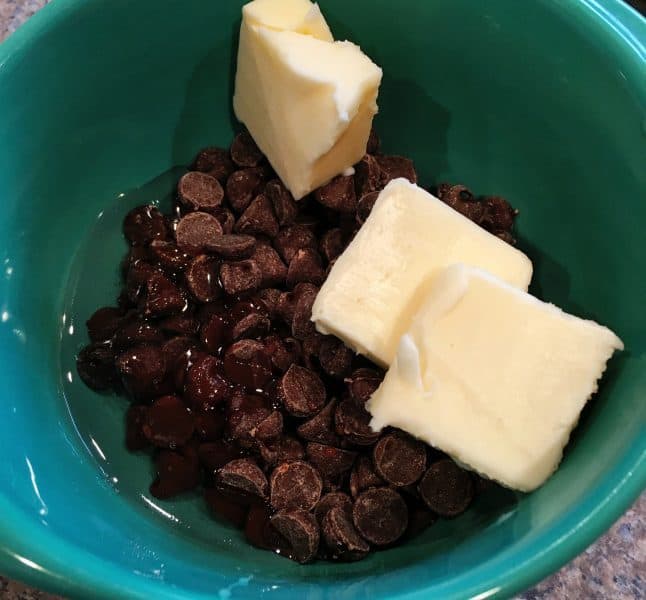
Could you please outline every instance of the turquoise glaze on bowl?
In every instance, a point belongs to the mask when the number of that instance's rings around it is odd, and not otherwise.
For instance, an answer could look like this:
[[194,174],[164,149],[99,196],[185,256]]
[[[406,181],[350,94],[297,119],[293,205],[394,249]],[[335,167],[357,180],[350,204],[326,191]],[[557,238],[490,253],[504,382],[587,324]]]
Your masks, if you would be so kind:
[[583,550],[629,506],[646,484],[646,319],[643,312],[646,295],[646,21],[618,0],[447,1],[320,0],[336,37],[355,40],[385,69],[377,125],[387,151],[413,156],[423,183],[459,181],[482,193],[501,193],[521,209],[520,245],[536,262],[535,293],[572,311],[609,325],[624,339],[627,350],[612,361],[600,393],[585,412],[559,471],[538,491],[525,497],[509,492],[481,500],[463,517],[440,523],[410,543],[357,563],[302,566],[247,546],[240,532],[209,518],[200,500],[190,496],[170,503],[153,500],[147,490],[151,468],[147,456],[128,454],[122,445],[124,400],[93,394],[77,381],[73,355],[85,341],[84,322],[95,307],[113,301],[123,249],[119,220],[133,202],[160,199],[172,190],[173,167],[187,164],[198,149],[207,144],[228,145],[235,127],[231,112],[231,82],[241,3],[198,0],[55,0],[0,48],[0,188],[4,207],[0,227],[0,447],[4,465],[0,479],[0,572],[70,596],[90,598],[216,598],[397,599],[502,597],[529,586]]

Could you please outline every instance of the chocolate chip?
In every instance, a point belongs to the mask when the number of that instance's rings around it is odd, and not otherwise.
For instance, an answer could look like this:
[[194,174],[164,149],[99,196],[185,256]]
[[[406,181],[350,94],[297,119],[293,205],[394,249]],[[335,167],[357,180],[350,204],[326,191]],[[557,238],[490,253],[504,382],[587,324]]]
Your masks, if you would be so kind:
[[203,323],[200,329],[200,340],[208,352],[212,354],[219,355],[222,349],[225,345],[229,344],[231,340],[231,336],[228,323],[221,314],[213,313],[207,321]]
[[124,319],[124,324],[119,328],[115,334],[113,341],[113,347],[117,353],[135,345],[147,344],[152,345],[160,343],[164,340],[163,336],[159,329],[147,322],[137,318],[133,320]]
[[232,381],[253,390],[262,388],[271,378],[271,364],[263,344],[255,340],[242,339],[234,343],[226,350],[224,360],[224,367],[227,377]]
[[352,521],[352,517],[347,514],[347,511],[340,507],[333,507],[326,514],[321,523],[321,528],[324,540],[331,553],[333,558],[348,561],[353,561],[360,560],[366,556],[370,549],[369,545],[359,534]]
[[315,236],[311,230],[306,226],[301,224],[295,224],[290,226],[282,228],[274,240],[274,246],[286,263],[290,263],[298,250],[305,248],[315,249],[317,246],[317,241]]
[[390,484],[396,486],[403,486],[413,484],[421,478],[426,468],[426,449],[424,444],[401,432],[388,434],[381,438],[373,450],[373,459],[377,473]]
[[196,334],[199,328],[199,321],[189,314],[180,314],[167,317],[163,319],[159,322],[159,326],[162,331],[168,334],[186,336],[191,336]]
[[239,214],[244,211],[259,192],[262,186],[264,179],[264,170],[259,167],[254,167],[236,171],[229,176],[226,185],[226,193],[229,203],[235,212]]
[[213,215],[203,212],[191,212],[183,217],[176,226],[175,235],[177,244],[181,250],[195,254],[202,250],[208,248],[212,240],[223,233],[222,227],[220,223]]
[[278,254],[271,246],[263,244],[257,244],[251,257],[259,267],[261,274],[261,284],[263,287],[279,285],[284,285],[287,274],[287,268]]
[[438,519],[437,515],[424,507],[423,507],[417,505],[409,507],[409,521],[407,529],[404,536],[406,540],[412,539],[420,534],[434,524]]
[[283,417],[280,411],[275,410],[249,431],[250,436],[255,439],[264,442],[278,438],[281,435],[283,427]]
[[335,211],[346,213],[353,213],[356,209],[356,205],[355,184],[353,175],[348,176],[338,175],[325,185],[320,187],[314,191],[313,196],[322,205]]
[[327,231],[322,235],[319,246],[321,254],[323,255],[328,262],[334,260],[342,253],[346,246],[343,231],[339,228],[334,228]]
[[346,493],[338,491],[334,491],[326,494],[318,501],[314,509],[314,514],[320,525],[327,512],[333,508],[339,508],[347,515],[349,519],[352,519],[352,501]]
[[281,510],[270,518],[271,525],[288,543],[287,553],[288,557],[297,562],[304,563],[311,561],[314,557],[318,549],[320,537],[319,527],[314,516],[303,510]]
[[358,445],[370,445],[378,440],[380,433],[372,430],[369,425],[371,418],[370,414],[361,406],[357,405],[354,401],[347,399],[341,402],[336,409],[335,418],[335,422],[336,432],[340,435],[345,437],[351,442]]
[[[321,366],[318,361],[318,356],[322,343],[325,338],[323,335],[315,331],[303,336],[302,343],[302,350],[304,361],[317,369]],[[305,326],[309,326],[305,321],[303,316],[302,325]],[[298,322],[295,318],[295,323]]]
[[264,307],[269,316],[273,319],[277,317],[277,307],[280,296],[282,292],[278,289],[274,288],[267,288],[259,291],[257,298]]
[[213,411],[202,413],[197,413],[195,416],[195,430],[200,439],[205,442],[213,442],[220,439],[224,431],[225,425],[224,417],[221,413]]
[[356,460],[350,476],[349,487],[352,497],[355,498],[363,491],[372,487],[377,487],[384,486],[385,482],[377,475],[372,461],[369,456],[364,455],[360,455]]
[[219,181],[214,177],[206,173],[197,171],[193,171],[183,175],[179,182],[177,190],[179,199],[188,209],[196,211],[209,211],[219,206],[222,202],[224,195],[224,191]]
[[159,240],[154,240],[150,246],[150,250],[155,259],[162,267],[165,270],[172,274],[178,273],[184,270],[190,262],[191,256],[180,249],[174,242]]
[[187,308],[187,301],[182,291],[167,277],[159,273],[155,273],[147,281],[144,295],[140,302],[140,309],[144,317],[161,317],[180,313]]
[[237,499],[233,499],[228,495],[217,489],[206,489],[204,492],[204,497],[210,511],[216,518],[219,517],[224,519],[236,527],[240,528],[245,524],[248,512],[248,507],[241,504]]
[[311,248],[302,248],[296,252],[289,264],[286,280],[288,286],[292,287],[299,283],[310,283],[316,285],[321,285],[325,277],[320,256],[317,251]]
[[356,216],[357,222],[361,225],[367,220],[379,196],[380,192],[378,191],[372,191],[374,192],[369,192],[363,195],[358,202],[357,207],[357,212]]
[[138,261],[130,266],[126,276],[126,291],[128,298],[132,304],[137,304],[144,292],[148,279],[156,274],[161,273],[161,270],[150,264],[144,261]]
[[234,227],[234,231],[244,234],[261,235],[266,235],[272,238],[278,234],[279,226],[270,200],[263,194],[259,194],[253,200],[239,218]]
[[257,440],[254,434],[257,432],[257,428],[271,415],[272,411],[266,399],[261,396],[250,394],[236,393],[231,400],[228,412],[228,436],[233,439],[243,448],[252,448]]
[[168,230],[164,217],[157,208],[151,205],[137,207],[130,211],[126,216],[124,220],[123,227],[124,234],[126,238],[131,244],[144,245],[149,243],[155,239],[166,239],[168,236]]
[[333,479],[353,468],[352,467],[358,453],[314,442],[307,443],[306,454],[308,459],[318,470],[321,475],[327,479]]
[[249,235],[233,234],[224,234],[213,239],[210,243],[208,249],[213,252],[226,259],[240,259],[250,257],[253,253],[256,243],[255,237]]
[[412,183],[417,183],[417,174],[412,160],[406,157],[390,155],[380,155],[376,159],[382,171],[382,185],[384,186],[393,179],[400,178],[408,179]]
[[517,245],[517,241],[510,232],[506,231],[502,231],[500,232],[496,232],[495,235],[503,241],[513,246]]
[[267,496],[268,486],[267,480],[263,472],[252,459],[246,458],[240,458],[232,461],[223,466],[219,471],[216,477],[217,483],[221,486],[225,486],[236,491],[264,498]]
[[267,353],[270,358],[272,366],[275,371],[282,374],[293,364],[298,362],[301,354],[301,347],[299,342],[292,338],[283,338],[276,334],[271,334],[264,339],[263,342]]
[[147,407],[139,405],[131,405],[126,414],[126,446],[129,451],[139,451],[147,448],[149,444],[148,440],[144,434],[142,427],[146,417]]
[[240,451],[231,444],[223,440],[216,440],[216,441],[199,444],[198,453],[199,460],[207,472],[211,474],[218,470],[231,461],[240,457]]
[[143,425],[143,432],[150,443],[157,447],[174,449],[185,444],[192,436],[194,429],[194,420],[192,415],[179,397],[169,395],[156,399],[148,409]]
[[368,140],[366,150],[367,154],[378,154],[380,151],[380,140],[374,129],[371,129]]
[[340,379],[349,373],[354,355],[353,351],[343,344],[344,343],[332,336],[328,336],[323,339],[319,352],[319,360],[321,367],[325,373],[334,378]]
[[219,279],[219,274],[220,264],[218,260],[205,254],[201,254],[193,259],[186,270],[185,277],[186,284],[189,290],[196,300],[205,303],[212,302],[222,295],[222,291]]
[[76,363],[78,373],[82,380],[87,386],[96,391],[106,391],[112,389],[117,382],[118,378],[115,368],[114,361],[115,358],[110,345],[102,343],[93,343],[83,348],[78,355]]
[[269,507],[262,505],[251,505],[245,523],[244,529],[245,537],[249,543],[258,548],[269,550],[275,550],[278,545],[275,541],[276,534],[270,524],[270,519],[272,512]]
[[356,197],[361,198],[367,193],[380,190],[383,187],[382,182],[382,170],[376,158],[368,154],[362,158],[360,162],[355,165],[355,181]]
[[[313,291],[317,288],[307,289],[302,288],[296,293],[298,297],[295,305],[291,324],[291,328],[293,337],[302,341],[312,336],[316,333],[314,324],[311,319],[312,313],[312,307],[318,292]],[[309,285],[307,284],[298,284],[301,285]]]
[[157,478],[150,487],[150,491],[153,496],[160,499],[166,499],[187,491],[194,489],[198,484],[200,475],[198,458],[169,450],[161,450],[158,455],[155,462],[157,473]]
[[247,338],[251,339],[260,337],[264,335],[269,331],[270,325],[270,321],[268,317],[259,313],[253,313],[244,317],[233,326],[232,333],[232,339],[237,340],[243,338]]
[[265,188],[264,193],[271,202],[278,222],[281,227],[292,224],[298,213],[298,205],[291,194],[279,179],[275,179],[268,182]]
[[369,489],[360,494],[356,500],[353,509],[353,522],[361,536],[371,543],[380,546],[391,544],[402,536],[408,526],[408,512],[405,502],[399,494],[390,488],[381,487]]
[[446,517],[454,517],[465,511],[472,501],[474,494],[474,485],[470,474],[456,465],[451,459],[446,458],[432,464],[421,479],[418,487],[420,495],[427,506],[439,515]]
[[[276,305],[276,311],[279,317],[288,325],[292,325],[299,302],[303,304],[301,308],[302,315],[301,316],[309,321],[311,314],[311,307],[318,292],[318,288],[312,284],[304,283],[296,285],[293,291],[289,292],[283,292],[278,298]],[[308,328],[307,333],[311,333],[311,328]],[[307,334],[304,330],[302,333]]]
[[281,464],[272,471],[270,479],[270,502],[275,510],[290,509],[301,509],[309,511],[314,508],[320,498],[323,485],[321,477],[317,470],[307,462],[301,461],[295,461]]
[[513,228],[514,220],[518,213],[505,199],[499,196],[488,196],[483,199],[484,211],[484,215],[480,224],[490,231],[499,232],[508,231]]
[[220,281],[225,292],[230,295],[239,295],[251,293],[255,291],[260,287],[262,280],[262,274],[256,262],[252,260],[244,260],[240,261],[223,263],[220,268]]
[[142,399],[163,395],[166,371],[165,359],[162,350],[157,346],[140,345],[131,348],[119,356],[116,361],[116,367],[125,389],[133,398]]
[[190,407],[196,411],[206,411],[210,410],[230,396],[230,387],[222,372],[222,361],[210,355],[205,355],[196,359],[188,370],[185,383],[185,398]]
[[340,444],[340,439],[334,430],[334,415],[336,407],[336,400],[333,399],[318,413],[309,420],[299,426],[297,430],[299,436],[306,440],[334,446]]
[[207,173],[216,178],[222,184],[226,181],[229,176],[234,170],[234,165],[230,158],[227,150],[215,147],[209,147],[200,151],[192,165],[194,170]]
[[455,210],[476,223],[480,225],[485,213],[485,207],[484,203],[476,199],[471,192],[466,186],[460,185],[440,184],[437,191],[439,199]]
[[278,383],[277,394],[285,409],[289,414],[299,417],[306,417],[314,415],[324,407],[326,392],[322,381],[314,372],[298,365],[292,365]]
[[235,137],[230,149],[231,157],[234,163],[241,167],[255,167],[261,162],[264,156],[249,133],[244,130]]
[[268,466],[275,466],[281,463],[286,462],[298,461],[304,457],[304,450],[302,444],[297,440],[289,436],[284,436],[274,441],[262,442],[257,443],[262,458]]
[[235,217],[233,213],[228,209],[222,206],[221,206],[210,212],[216,217],[221,225],[223,233],[227,235],[232,233],[235,223]]
[[86,324],[89,336],[92,342],[101,342],[109,340],[115,333],[122,323],[124,318],[123,313],[119,308],[111,307],[103,307],[94,312],[91,317],[87,320]]
[[197,349],[197,343],[194,338],[186,336],[176,336],[178,337],[173,337],[162,344],[162,351],[167,367],[168,372],[175,369],[181,360],[185,359],[189,354]]
[[384,374],[374,369],[364,367],[355,370],[346,381],[350,395],[355,400],[362,405],[366,403],[382,382]]

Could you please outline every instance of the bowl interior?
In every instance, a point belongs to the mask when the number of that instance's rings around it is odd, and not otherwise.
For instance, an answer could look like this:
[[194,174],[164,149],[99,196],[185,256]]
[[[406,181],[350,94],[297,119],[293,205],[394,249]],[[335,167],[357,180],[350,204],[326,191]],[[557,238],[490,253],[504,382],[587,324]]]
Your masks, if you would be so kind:
[[138,203],[167,202],[179,173],[201,146],[228,144],[236,127],[230,104],[240,2],[169,1],[161,8],[151,0],[92,0],[82,3],[57,0],[0,51],[0,184],[5,195],[5,212],[0,227],[1,278],[0,371],[5,397],[0,406],[0,442],[7,466],[0,482],[4,568],[69,593],[109,596],[124,590],[137,597],[178,597],[189,594],[223,598],[301,593],[313,598],[388,597],[432,593],[445,598],[510,592],[533,582],[578,552],[622,512],[646,481],[643,395],[646,388],[646,321],[643,316],[646,281],[645,219],[646,79],[644,72],[645,22],[615,2],[527,3],[499,0],[478,8],[466,0],[394,3],[383,0],[321,1],[336,38],[355,40],[385,70],[376,124],[386,151],[413,157],[423,184],[463,182],[479,193],[501,193],[522,211],[518,226],[521,247],[535,262],[533,293],[577,314],[607,324],[623,338],[627,350],[612,361],[599,393],[584,413],[559,471],[539,491],[527,496],[505,491],[481,498],[465,516],[440,523],[403,547],[381,552],[360,563],[301,566],[248,546],[239,531],[211,519],[197,495],[162,503],[149,495],[150,458],[127,453],[123,445],[124,399],[91,393],[78,379],[73,358],[86,339],[84,322],[96,307],[114,302],[119,282],[118,264],[125,251],[119,224],[127,211]]

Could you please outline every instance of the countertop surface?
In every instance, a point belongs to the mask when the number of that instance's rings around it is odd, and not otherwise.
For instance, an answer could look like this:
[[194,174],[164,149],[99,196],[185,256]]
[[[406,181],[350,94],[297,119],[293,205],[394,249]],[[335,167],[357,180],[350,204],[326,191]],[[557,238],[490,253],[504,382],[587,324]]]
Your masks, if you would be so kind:
[[[642,600],[646,598],[646,493],[644,493],[627,513],[602,537],[579,556],[555,574],[518,596],[517,600],[572,599],[585,599]],[[0,42],[45,4],[49,0],[0,0]],[[8,580],[0,575],[0,600],[53,600],[55,597],[17,582]],[[642,10],[646,9],[646,1],[634,0],[633,4]]]

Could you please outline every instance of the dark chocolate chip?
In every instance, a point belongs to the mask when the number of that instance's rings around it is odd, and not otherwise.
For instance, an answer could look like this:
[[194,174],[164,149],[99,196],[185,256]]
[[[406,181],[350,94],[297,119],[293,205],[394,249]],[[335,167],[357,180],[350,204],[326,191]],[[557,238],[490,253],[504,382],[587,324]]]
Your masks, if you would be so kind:
[[400,178],[408,179],[412,183],[417,183],[417,174],[412,160],[406,157],[391,155],[381,155],[376,157],[378,163],[382,171],[382,180],[381,184],[384,186],[393,179]]
[[268,314],[272,319],[278,316],[277,310],[279,299],[282,293],[279,289],[272,288],[261,289],[257,296],[257,297],[265,308]]
[[240,528],[245,524],[248,513],[248,506],[240,504],[239,499],[233,499],[228,495],[217,489],[204,489],[204,498],[211,513],[217,518],[223,518],[234,526]]
[[116,361],[116,367],[125,389],[134,399],[145,399],[163,395],[165,388],[166,365],[162,349],[156,346],[140,345],[131,348],[120,355]]
[[260,452],[262,458],[268,466],[275,466],[281,463],[301,460],[304,456],[304,450],[302,444],[296,439],[289,436],[284,436],[274,441],[270,441],[265,443],[261,442],[258,444]]
[[111,339],[122,323],[124,318],[123,312],[119,308],[111,307],[103,307],[94,312],[91,317],[87,320],[86,324],[89,336],[92,342],[102,342]]
[[333,479],[346,472],[352,468],[357,453],[352,451],[342,449],[314,442],[307,443],[306,454],[308,459],[318,470],[325,479]]
[[157,447],[174,449],[185,444],[191,438],[195,427],[193,416],[179,397],[170,395],[156,399],[147,411],[143,426],[143,432],[150,443]]
[[205,442],[213,442],[220,439],[224,431],[225,425],[224,417],[221,413],[213,411],[202,413],[197,413],[195,416],[195,430],[200,439]]
[[288,545],[286,553],[289,558],[300,563],[307,563],[314,558],[318,549],[320,537],[319,527],[314,516],[303,510],[281,510],[272,516],[270,520],[271,525],[286,541]]
[[109,344],[101,343],[93,343],[83,348],[78,355],[76,363],[77,367],[77,371],[82,380],[87,386],[96,391],[106,391],[112,389],[118,381],[118,378],[114,362],[115,358],[112,349]]
[[412,484],[420,479],[426,469],[426,447],[423,443],[402,432],[388,434],[381,438],[373,450],[373,460],[377,473],[390,484],[396,486],[404,486]]
[[255,249],[251,257],[255,261],[259,268],[261,273],[261,284],[263,287],[279,285],[284,285],[287,274],[287,268],[278,254],[270,245],[258,244]]
[[333,508],[340,508],[352,520],[352,500],[345,492],[335,491],[326,494],[319,500],[314,509],[314,514],[320,525],[327,512]]
[[185,274],[185,279],[187,287],[196,300],[206,303],[211,302],[221,296],[222,292],[219,280],[219,274],[220,264],[218,260],[213,257],[204,254],[194,258],[189,265]]
[[326,391],[322,381],[313,371],[297,365],[292,365],[281,379],[277,389],[278,396],[286,411],[293,416],[306,417],[316,414],[324,407],[326,398]]
[[345,437],[351,442],[358,445],[370,445],[378,440],[380,433],[372,430],[369,424],[371,419],[370,414],[361,406],[351,400],[347,399],[341,402],[336,409],[335,418],[335,426],[338,434]]
[[378,154],[380,151],[380,140],[374,129],[371,129],[367,143],[366,152],[369,154]]
[[115,334],[113,341],[113,346],[115,351],[119,352],[134,345],[147,344],[153,345],[162,342],[164,338],[160,330],[156,327],[147,322],[137,318],[133,320],[124,319],[124,324],[119,328]]
[[218,220],[212,215],[208,213],[197,211],[188,214],[181,219],[177,225],[175,232],[177,244],[181,250],[195,254],[202,250],[207,249],[214,238],[223,234],[222,226]]
[[209,353],[219,355],[224,347],[231,342],[231,334],[229,328],[229,324],[221,314],[213,313],[208,320],[203,323],[200,329],[200,341]]
[[222,372],[222,361],[210,355],[205,355],[196,359],[188,370],[185,383],[185,398],[190,407],[196,411],[208,411],[226,399],[230,396],[230,387]]
[[126,414],[126,446],[129,451],[137,451],[145,449],[149,446],[148,440],[144,434],[142,427],[146,418],[147,407],[140,405],[131,405]]
[[320,187],[314,191],[313,196],[319,203],[328,208],[341,213],[353,213],[356,209],[356,205],[355,184],[353,175],[348,176],[338,175],[325,185]]
[[274,246],[286,263],[290,263],[298,250],[305,248],[315,249],[317,246],[317,240],[311,229],[302,224],[295,224],[290,226],[282,228],[274,240]]
[[211,241],[208,249],[213,252],[226,259],[240,259],[250,257],[253,253],[256,243],[255,239],[252,235],[232,234],[224,234]]
[[188,209],[196,211],[209,211],[219,206],[222,202],[224,195],[224,191],[219,181],[214,177],[206,173],[197,171],[193,171],[183,175],[179,182],[177,190],[179,199]]
[[272,411],[266,399],[258,395],[237,393],[232,397],[228,413],[228,434],[233,439],[241,446],[245,448],[252,448],[257,440],[254,434],[259,426],[271,415]]
[[164,269],[172,274],[175,274],[184,270],[190,262],[191,256],[181,250],[174,242],[159,240],[154,240],[150,246],[150,251],[154,258]]
[[217,179],[221,184],[225,183],[230,174],[234,171],[235,167],[231,159],[227,150],[215,147],[209,147],[200,151],[193,164],[193,168],[197,171],[208,173]]
[[187,308],[187,301],[182,291],[167,277],[159,273],[154,273],[147,281],[144,295],[140,301],[140,308],[141,312],[144,317],[160,317],[172,315],[180,313]]
[[223,440],[215,440],[215,441],[200,444],[198,450],[199,461],[208,473],[212,474],[221,468],[226,464],[235,459],[240,457],[240,452],[235,446]]
[[252,313],[247,315],[235,324],[232,330],[232,339],[237,340],[243,338],[247,338],[251,339],[260,337],[264,335],[269,331],[270,325],[270,321],[268,317],[259,313]]
[[169,233],[164,217],[157,208],[151,205],[136,207],[128,213],[124,219],[123,228],[124,234],[126,238],[131,244],[144,245],[149,243],[155,239],[167,239]]
[[249,133],[244,130],[235,137],[230,149],[231,158],[235,164],[241,167],[255,167],[263,160],[264,156]]
[[271,363],[264,346],[260,341],[244,339],[234,343],[226,350],[224,360],[224,367],[227,377],[235,383],[243,385],[252,390],[260,389],[271,379]]
[[271,237],[275,237],[278,233],[279,227],[272,205],[268,198],[263,194],[259,194],[252,201],[239,218],[234,227],[234,231],[241,234],[264,235]]
[[265,442],[278,438],[281,435],[283,427],[283,417],[280,411],[275,410],[250,430],[249,433],[252,438]]
[[364,455],[360,455],[356,460],[350,476],[349,487],[352,497],[355,498],[363,491],[370,488],[384,486],[385,482],[377,475],[372,461],[369,456]]
[[233,460],[222,467],[219,471],[216,477],[216,482],[221,486],[225,486],[236,491],[264,498],[267,496],[268,488],[268,482],[263,472],[252,459],[246,458],[242,458]]
[[126,276],[126,291],[128,298],[132,304],[136,304],[141,298],[145,291],[146,284],[149,278],[162,271],[156,267],[144,261],[137,261],[130,266]]
[[517,241],[510,232],[506,231],[502,231],[500,232],[496,232],[495,235],[503,241],[513,246],[516,246],[517,242]]
[[[302,341],[312,336],[316,333],[315,326],[311,319],[312,313],[312,307],[317,293],[316,288],[306,289],[301,288],[297,293],[297,300],[295,304],[291,324],[291,328],[293,337]],[[308,284],[298,284],[301,285],[310,285]]]
[[368,489],[359,495],[355,502],[353,509],[353,522],[361,536],[371,543],[380,546],[388,545],[394,542],[402,536],[408,525],[408,509],[402,497],[396,492],[390,488],[383,487]]
[[441,516],[448,517],[454,517],[465,511],[472,501],[474,494],[473,480],[470,474],[456,465],[451,459],[447,458],[435,462],[431,465],[422,478],[418,487],[422,499],[429,508]]
[[340,507],[333,507],[326,514],[321,523],[321,528],[324,540],[331,553],[333,558],[348,561],[355,561],[360,560],[366,556],[370,549],[369,545],[359,534],[353,523],[352,517],[347,514],[347,511]]
[[275,179],[268,182],[265,188],[264,193],[271,202],[278,222],[281,227],[292,224],[298,213],[298,205],[291,194],[279,179]]
[[289,264],[286,280],[288,286],[292,287],[299,283],[310,283],[316,285],[321,285],[325,277],[325,273],[322,264],[321,258],[317,251],[311,248],[302,248],[296,252]]
[[382,382],[383,378],[383,374],[376,370],[368,368],[361,368],[354,371],[346,381],[351,397],[362,405],[366,403]]
[[350,371],[354,355],[353,351],[343,344],[343,342],[332,336],[328,336],[323,339],[319,352],[319,360],[321,367],[325,373],[334,378],[340,379],[347,375]]
[[455,210],[479,225],[483,219],[485,212],[485,204],[475,198],[471,192],[466,186],[460,185],[440,184],[437,191],[439,199]]
[[259,267],[255,261],[247,259],[239,261],[223,263],[220,269],[220,281],[225,292],[230,295],[239,295],[252,293],[260,287],[262,280],[262,274]]
[[346,247],[344,234],[340,228],[334,228],[327,231],[322,235],[319,246],[321,254],[323,255],[328,262],[335,260],[343,251]]
[[263,183],[265,172],[261,167],[254,167],[236,171],[229,176],[226,185],[226,195],[230,205],[236,213],[241,214],[249,205],[254,197],[259,193]]
[[339,445],[340,439],[334,430],[334,417],[336,406],[336,400],[333,399],[317,414],[309,420],[299,426],[297,430],[299,436],[308,441],[331,445]]
[[359,198],[370,192],[377,191],[383,187],[382,182],[382,170],[376,158],[368,154],[362,158],[360,162],[355,165],[355,179],[356,197]]
[[191,336],[196,334],[199,328],[199,321],[189,314],[180,314],[167,317],[159,322],[159,326],[162,331],[168,334],[186,336]]
[[292,338],[282,338],[274,333],[263,340],[267,353],[270,357],[272,365],[277,373],[283,373],[288,370],[291,365],[299,361],[301,353],[301,346],[299,342]]
[[199,464],[197,457],[169,450],[161,450],[158,455],[155,462],[157,473],[157,477],[150,487],[150,491],[153,496],[160,499],[166,499],[193,489],[198,485],[200,477]]
[[379,196],[380,191],[372,191],[374,192],[369,192],[363,195],[358,202],[357,207],[357,212],[356,216],[357,222],[361,225],[366,221],[370,214]]
[[270,477],[270,503],[275,510],[292,509],[312,510],[320,498],[323,486],[321,476],[313,466],[303,461],[295,461],[281,464],[275,468]]
[[318,288],[312,284],[304,283],[296,285],[292,292],[284,292],[279,297],[276,306],[276,311],[279,317],[287,324],[291,326],[294,319],[298,303],[303,302],[302,312],[304,316],[308,321],[311,315],[311,307],[318,292]]
[[484,215],[481,221],[481,225],[490,231],[499,232],[509,231],[513,228],[514,220],[518,213],[505,199],[499,196],[489,196],[484,198],[482,203],[484,207]]
[[222,228],[223,234],[227,235],[232,233],[235,223],[235,217],[233,213],[228,209],[222,206],[221,206],[210,212],[212,213],[220,223]]

